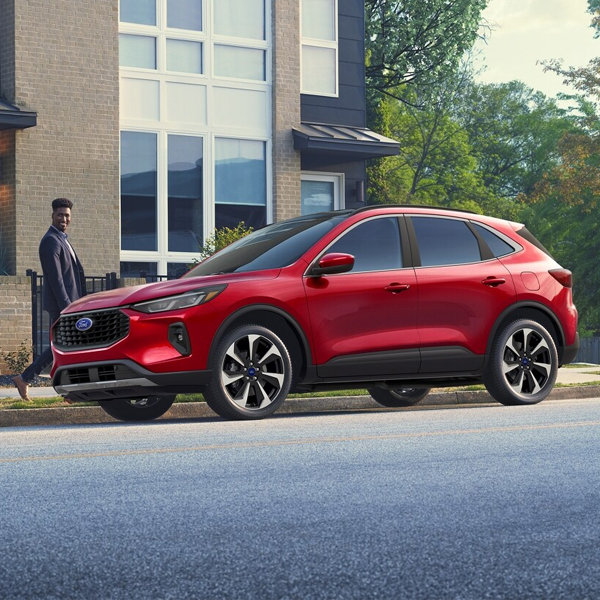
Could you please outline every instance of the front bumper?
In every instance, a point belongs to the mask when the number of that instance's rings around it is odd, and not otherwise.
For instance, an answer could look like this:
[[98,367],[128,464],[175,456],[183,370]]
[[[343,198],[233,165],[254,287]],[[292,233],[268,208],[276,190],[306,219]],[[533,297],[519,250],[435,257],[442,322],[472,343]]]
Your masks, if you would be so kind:
[[53,377],[53,386],[57,393],[63,396],[68,396],[70,400],[84,402],[123,399],[133,400],[154,396],[201,392],[210,381],[211,370],[162,373],[154,373],[129,360],[121,360],[69,365],[58,368]]

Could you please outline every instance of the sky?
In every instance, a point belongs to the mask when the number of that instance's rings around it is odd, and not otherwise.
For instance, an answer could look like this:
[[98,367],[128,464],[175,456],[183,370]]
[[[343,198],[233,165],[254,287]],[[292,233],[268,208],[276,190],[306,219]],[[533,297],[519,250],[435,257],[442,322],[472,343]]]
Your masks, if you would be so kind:
[[594,29],[590,28],[591,16],[587,11],[587,0],[491,0],[482,16],[494,27],[486,43],[477,43],[476,50],[482,53],[475,63],[476,69],[485,64],[486,69],[477,76],[478,80],[487,83],[499,83],[517,79],[549,96],[555,96],[558,92],[573,93],[562,82],[562,77],[550,72],[544,73],[543,68],[537,61],[553,59],[564,59],[564,66],[585,66],[592,57],[600,56],[600,39],[594,39]]

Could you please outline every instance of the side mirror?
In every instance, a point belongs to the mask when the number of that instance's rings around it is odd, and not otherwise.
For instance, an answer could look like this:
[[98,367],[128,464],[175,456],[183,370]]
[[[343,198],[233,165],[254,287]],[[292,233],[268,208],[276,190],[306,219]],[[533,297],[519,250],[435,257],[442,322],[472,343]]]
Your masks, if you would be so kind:
[[318,263],[311,270],[309,274],[310,276],[319,277],[326,275],[345,273],[351,271],[354,266],[355,260],[352,255],[343,253],[328,253],[319,259]]

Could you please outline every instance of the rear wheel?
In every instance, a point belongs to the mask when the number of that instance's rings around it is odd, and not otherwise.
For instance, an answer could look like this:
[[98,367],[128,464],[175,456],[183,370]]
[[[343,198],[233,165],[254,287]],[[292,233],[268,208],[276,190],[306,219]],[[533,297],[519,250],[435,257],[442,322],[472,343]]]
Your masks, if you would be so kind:
[[522,405],[535,404],[545,399],[552,389],[556,380],[558,368],[558,357],[555,343],[550,333],[540,324],[532,320],[522,319],[508,324],[497,336],[493,343],[489,363],[484,374],[484,382],[487,389],[494,399],[505,405]]
[[404,387],[402,388],[387,389],[381,388],[372,388],[367,390],[376,402],[385,407],[404,407],[416,405],[426,397],[430,391],[430,388],[418,388]]
[[146,398],[131,400],[122,400],[99,401],[98,404],[111,416],[116,419],[124,421],[146,421],[155,419],[166,413],[170,408],[175,400],[176,395],[150,396]]
[[290,389],[292,378],[292,367],[289,353],[284,343],[276,333],[265,327],[257,325],[244,325],[226,334],[219,344],[211,359],[211,365],[213,376],[210,383],[204,391],[205,400],[212,410],[224,418],[235,420],[252,420],[264,418],[274,413],[284,401]]

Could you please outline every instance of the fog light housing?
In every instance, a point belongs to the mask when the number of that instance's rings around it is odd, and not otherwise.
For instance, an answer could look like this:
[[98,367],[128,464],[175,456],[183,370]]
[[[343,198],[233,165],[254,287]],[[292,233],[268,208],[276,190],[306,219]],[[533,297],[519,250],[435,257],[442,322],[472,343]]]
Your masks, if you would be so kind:
[[170,344],[183,356],[189,356],[191,353],[191,346],[188,333],[184,323],[174,323],[169,326],[168,337]]

